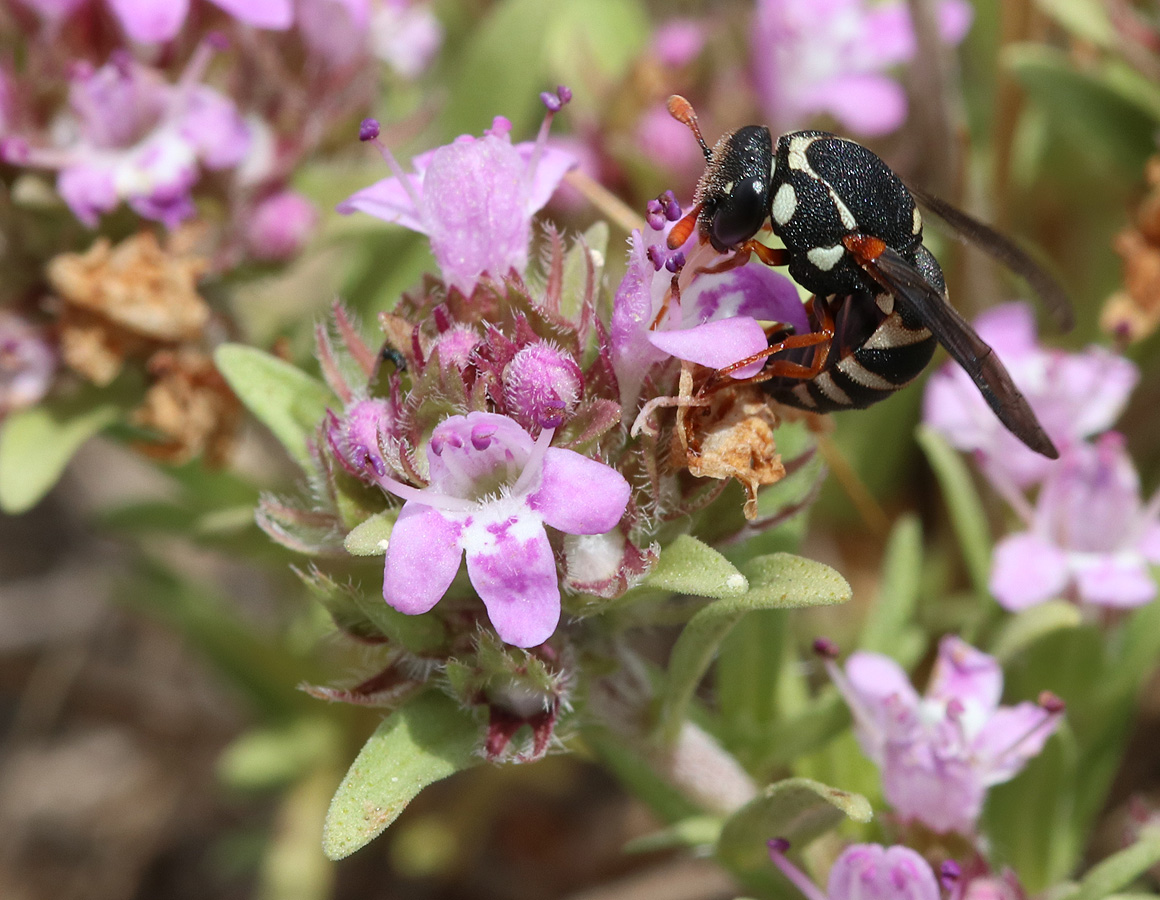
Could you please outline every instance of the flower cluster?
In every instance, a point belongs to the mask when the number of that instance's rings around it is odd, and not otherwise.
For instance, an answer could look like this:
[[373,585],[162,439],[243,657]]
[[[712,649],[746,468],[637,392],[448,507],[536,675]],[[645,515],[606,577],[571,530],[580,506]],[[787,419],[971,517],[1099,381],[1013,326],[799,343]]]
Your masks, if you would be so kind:
[[[1160,498],[1147,503],[1142,500],[1139,479],[1120,434],[1111,431],[1140,375],[1133,363],[1097,345],[1075,353],[1046,349],[1038,345],[1031,310],[1024,304],[1006,304],[981,315],[976,324],[977,333],[998,352],[1062,455],[1056,462],[1032,453],[1001,427],[961,369],[948,366],[931,377],[924,400],[924,419],[954,446],[973,453],[985,475],[1023,520],[1024,528],[1004,538],[996,546],[991,577],[991,590],[1004,607],[1014,612],[1059,596],[1098,606],[1118,608],[1137,606],[1155,598],[1156,586],[1148,566],[1160,561]],[[1034,504],[1024,493],[1037,488]]]

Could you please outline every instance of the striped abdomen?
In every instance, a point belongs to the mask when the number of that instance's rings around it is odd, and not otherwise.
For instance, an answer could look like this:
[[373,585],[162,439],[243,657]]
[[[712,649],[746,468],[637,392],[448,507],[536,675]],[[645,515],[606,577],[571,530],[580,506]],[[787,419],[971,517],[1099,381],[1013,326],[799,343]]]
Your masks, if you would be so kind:
[[931,332],[916,322],[907,324],[899,313],[893,309],[893,296],[881,295],[875,299],[858,295],[845,299],[845,308],[838,315],[834,339],[822,373],[807,381],[788,378],[774,378],[764,383],[765,389],[779,402],[802,409],[823,413],[850,408],[864,408],[884,399],[916,378],[930,362],[937,344]]

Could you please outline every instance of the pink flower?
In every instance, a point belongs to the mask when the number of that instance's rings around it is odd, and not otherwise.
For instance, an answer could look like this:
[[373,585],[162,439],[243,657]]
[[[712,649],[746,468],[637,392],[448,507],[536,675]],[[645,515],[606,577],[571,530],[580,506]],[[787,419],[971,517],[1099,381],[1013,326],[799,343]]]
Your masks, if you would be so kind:
[[246,240],[251,252],[258,260],[283,261],[291,259],[299,253],[312,236],[318,221],[318,210],[306,197],[294,191],[283,190],[269,196],[260,201],[252,211],[247,225]]
[[[998,354],[1060,452],[1090,436],[1109,429],[1120,414],[1139,377],[1135,364],[1097,345],[1075,353],[1043,348],[1037,342],[1033,314],[1025,303],[1011,303],[996,307],[980,315],[974,324],[977,332]],[[944,435],[955,448],[975,453],[985,474],[1002,489],[1005,484],[1025,488],[1038,482],[1057,465],[1027,448],[998,422],[966,372],[950,363],[931,376],[924,397],[924,421]]]
[[428,68],[443,43],[443,28],[428,4],[401,0],[380,0],[371,17],[370,28],[371,47],[374,55],[400,76],[407,79],[415,79]]
[[704,23],[698,20],[689,18],[674,18],[657,27],[651,42],[651,52],[663,65],[673,68],[680,68],[693,62],[700,54],[706,42],[707,29]]
[[[106,0],[128,36],[134,41],[147,44],[167,42],[176,37],[184,24],[189,12],[190,0]],[[283,30],[289,28],[293,19],[291,0],[210,0],[217,6],[243,23],[266,29]],[[20,0],[23,4],[51,22],[63,21],[83,4],[86,0]]]
[[135,62],[125,54],[115,54],[101,69],[79,66],[68,91],[73,117],[59,129],[70,137],[65,145],[56,147],[31,147],[23,139],[9,138],[0,147],[0,153],[7,162],[59,170],[57,189],[79,220],[94,228],[102,215],[124,201],[142,216],[174,227],[194,212],[191,191],[199,177],[199,164],[218,171],[239,165],[251,145],[251,132],[229,99],[198,82],[212,51],[203,44],[178,83],[170,86],[155,71]]
[[42,399],[51,387],[58,363],[57,351],[47,340],[42,331],[20,315],[0,310],[0,418],[13,411],[34,405]]
[[1093,444],[1076,444],[1066,449],[1043,483],[1033,512],[1026,510],[1028,529],[1005,537],[995,548],[990,587],[997,600],[1007,609],[1017,611],[1069,592],[1083,602],[1100,606],[1124,608],[1143,605],[1156,597],[1156,586],[1148,565],[1160,563],[1160,495],[1147,506],[1141,500],[1139,479],[1120,434],[1109,431]]
[[[759,96],[775,131],[801,128],[814,116],[825,113],[836,119],[844,129],[863,135],[885,134],[897,128],[905,119],[907,108],[904,90],[883,71],[912,58],[916,52],[915,37],[905,0],[871,4],[863,0],[758,0],[752,43],[753,71]],[[971,21],[971,7],[963,0],[942,0],[937,9],[942,40],[953,45],[964,37]]]
[[939,900],[939,886],[931,867],[921,855],[908,847],[897,845],[886,847],[875,844],[858,844],[847,847],[831,867],[826,892],[819,888],[784,855],[790,844],[783,839],[775,839],[768,842],[771,859],[808,900],[918,900]]
[[[718,260],[700,260],[706,251],[694,233],[679,251],[668,251],[666,237],[682,211],[670,194],[663,202],[650,203],[650,226],[646,231],[634,230],[631,236],[628,267],[615,296],[610,329],[612,360],[625,410],[633,410],[645,375],[652,366],[673,357],[720,369],[765,349],[769,345],[761,321],[777,321],[808,331],[808,320],[796,288],[789,279],[757,261],[722,273],[708,274],[698,272],[698,264]],[[760,371],[764,363],[755,363],[733,372],[735,378],[747,378]],[[679,300],[671,291],[675,275],[680,288]]]
[[849,656],[844,673],[829,659],[826,666],[854,715],[856,734],[864,752],[880,769],[885,797],[904,820],[917,820],[938,833],[955,832],[970,835],[980,814],[987,789],[1014,777],[1041,749],[1062,718],[1062,702],[1046,693],[1038,704],[1025,702],[1012,706],[999,706],[1004,676],[996,660],[952,635],[940,642],[938,657],[925,696],[919,696],[898,664],[884,655],[860,651]]
[[572,451],[551,447],[552,429],[544,429],[536,441],[512,419],[492,413],[474,412],[445,419],[434,429],[427,447],[430,486],[420,490],[383,477],[377,483],[406,501],[391,534],[385,560],[384,597],[393,608],[408,614],[426,613],[445,595],[465,554],[468,575],[501,639],[516,646],[531,647],[546,641],[555,630],[561,612],[556,562],[544,525],[568,534],[601,534],[614,528],[624,514],[631,488],[615,469]]
[[[546,145],[547,127],[555,111],[551,109],[535,143],[510,144],[510,122],[498,116],[483,137],[462,136],[450,144],[413,159],[414,174],[406,174],[384,146],[383,152],[396,175],[360,191],[338,205],[339,213],[363,212],[428,235],[433,253],[446,282],[468,295],[481,277],[504,278],[513,270],[521,274],[526,269],[533,216],[545,205],[568,170],[576,164],[573,155]],[[378,125],[369,119],[364,125],[365,139],[377,139]]]

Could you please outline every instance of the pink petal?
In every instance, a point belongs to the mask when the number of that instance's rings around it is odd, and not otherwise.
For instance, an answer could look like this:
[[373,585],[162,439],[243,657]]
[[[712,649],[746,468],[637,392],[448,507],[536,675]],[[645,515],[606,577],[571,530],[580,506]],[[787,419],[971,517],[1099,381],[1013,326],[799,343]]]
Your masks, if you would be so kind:
[[1132,608],[1148,603],[1156,597],[1157,588],[1143,554],[1128,551],[1118,553],[1088,554],[1073,553],[1068,556],[1081,598],[1088,603],[1115,608]]
[[919,707],[920,699],[904,671],[890,658],[877,653],[857,651],[848,658],[845,669],[848,694],[845,698],[856,715],[858,739],[866,754],[882,766],[887,750],[892,742],[911,739]]
[[[366,213],[391,223],[395,223],[422,234],[429,234],[420,211],[415,208],[408,193],[396,178],[387,178],[357,192],[336,206],[336,210],[342,214],[349,214],[357,211]],[[408,177],[417,195],[422,196],[422,176],[408,174]]]
[[927,696],[946,701],[956,699],[968,704],[976,704],[986,711],[997,709],[1002,693],[1004,675],[998,663],[994,658],[971,646],[957,636],[949,635],[941,640],[938,654],[927,692]]
[[[574,153],[558,145],[547,144],[543,149],[533,174],[527,196],[525,211],[529,217],[546,205],[567,173],[579,165],[579,157]],[[526,165],[530,164],[533,155],[535,144],[531,142],[522,142],[514,148]]]
[[1036,703],[1024,702],[1012,707],[1003,707],[997,710],[982,727],[972,744],[972,753],[978,761],[981,776],[987,786],[1003,783],[1016,775],[1032,757],[1036,756],[1063,719],[1059,716],[1051,716]]
[[180,130],[183,137],[193,144],[206,167],[213,170],[233,167],[240,163],[250,148],[252,141],[250,128],[240,114],[232,101],[211,88],[199,87],[191,91],[186,109],[181,122]]
[[[763,350],[768,347],[768,341],[761,325],[753,318],[746,316],[736,316],[731,318],[711,321],[688,329],[649,332],[648,339],[653,346],[675,357],[715,369],[720,369]],[[764,360],[759,360],[731,373],[732,377],[742,379],[758,374],[764,366]]]
[[1064,551],[1029,531],[1011,535],[999,542],[995,549],[989,587],[997,600],[1005,609],[1015,612],[1046,601],[1057,595],[1066,587],[1068,580],[1068,559]]
[[975,330],[1004,360],[1008,367],[1018,365],[1021,357],[1040,352],[1037,340],[1037,331],[1034,314],[1029,304],[1022,302],[1011,302],[993,307],[980,314],[974,321]]
[[727,272],[703,275],[696,279],[690,289],[682,294],[683,322],[690,327],[710,320],[741,316],[791,325],[800,333],[809,332],[808,318],[796,287],[790,279],[759,262],[752,263]]
[[284,30],[289,28],[293,22],[293,11],[291,0],[211,0],[219,7],[242,22],[261,28],[277,30]]
[[82,223],[91,228],[95,228],[99,222],[100,215],[110,211],[116,207],[119,201],[113,176],[109,170],[87,165],[79,165],[62,170],[57,177],[57,189],[63,200]]
[[882,135],[892,132],[902,124],[907,114],[906,94],[898,83],[883,75],[867,73],[860,74],[836,75],[808,91],[802,100],[803,107],[815,111],[830,112],[847,130],[868,136]]
[[620,473],[609,466],[570,450],[552,447],[547,450],[544,459],[540,486],[527,500],[529,507],[542,515],[547,525],[569,534],[602,534],[614,528],[624,514],[630,494],[630,485]]
[[158,43],[170,41],[178,34],[188,15],[189,0],[109,0],[109,4],[131,39],[140,43]]
[[981,812],[986,789],[975,769],[963,759],[939,759],[934,757],[931,746],[904,745],[889,749],[882,773],[883,793],[902,820],[918,820],[937,833],[957,832],[969,834]]
[[828,878],[827,893],[829,900],[938,900],[940,895],[937,882],[929,864],[919,853],[901,845],[886,847],[870,844],[848,846],[833,864]]
[[457,523],[445,518],[436,508],[409,501],[404,506],[390,535],[385,561],[383,596],[389,605],[405,614],[417,614],[429,611],[443,597],[458,571],[461,553],[459,540],[461,529]]
[[627,269],[616,290],[610,326],[611,357],[620,392],[620,399],[626,410],[635,410],[638,393],[645,374],[652,365],[665,359],[665,355],[650,343],[649,327],[655,315],[652,286],[656,271],[647,258],[648,244],[640,231],[636,229],[631,236]]
[[918,707],[919,697],[902,668],[893,660],[881,654],[858,650],[848,658],[845,667],[846,676],[851,686],[863,701],[872,704],[880,704],[896,696],[905,706]]
[[560,598],[555,561],[546,534],[541,526],[529,539],[521,540],[508,530],[494,535],[494,552],[467,552],[467,567],[471,582],[487,608],[489,617],[498,635],[507,643],[520,647],[531,647],[543,643],[552,635],[560,618]]

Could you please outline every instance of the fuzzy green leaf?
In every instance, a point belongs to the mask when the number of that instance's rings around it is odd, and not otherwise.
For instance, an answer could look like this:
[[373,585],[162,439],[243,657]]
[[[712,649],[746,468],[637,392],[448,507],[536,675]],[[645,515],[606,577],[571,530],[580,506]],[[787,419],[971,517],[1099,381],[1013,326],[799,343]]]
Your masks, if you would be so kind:
[[350,531],[344,539],[344,547],[352,556],[380,556],[385,553],[393,526],[398,514],[398,510],[392,510],[368,518]]
[[1108,15],[1107,9],[1101,0],[1036,0],[1036,5],[1045,13],[1053,18],[1062,26],[1076,36],[1085,40],[1104,47],[1111,47],[1116,39],[1115,30]]
[[739,621],[752,611],[836,604],[849,600],[852,594],[849,584],[833,569],[821,563],[783,552],[754,558],[744,567],[751,589],[742,596],[720,599],[708,605],[691,618],[678,638],[670,656],[667,680],[662,700],[661,725],[666,740],[674,740],[686,715],[689,702],[724,639]]
[[1107,858],[1091,868],[1074,891],[1061,896],[1061,900],[1100,900],[1130,885],[1135,879],[1160,862],[1160,834],[1155,830],[1145,831],[1139,842]]
[[305,468],[311,467],[308,441],[321,421],[328,406],[333,405],[336,399],[326,386],[291,364],[253,347],[239,344],[222,344],[215,352],[214,357],[217,367],[234,392],[255,417],[269,428],[290,454]]
[[106,392],[89,389],[64,400],[52,401],[14,413],[8,417],[0,431],[0,510],[8,514],[23,513],[37,504],[58,481],[69,461],[84,442],[116,421],[124,408]]
[[477,764],[480,759],[473,754],[480,734],[476,725],[451,699],[435,691],[429,691],[416,697],[386,719],[366,742],[341,783],[328,810],[324,829],[323,848],[327,857],[333,860],[345,858],[371,841],[389,826],[424,787]]
[[940,434],[927,426],[920,426],[917,431],[917,439],[937,477],[948,507],[954,529],[964,556],[971,579],[979,595],[989,596],[989,578],[992,542],[986,515],[969,471],[959,455]]
[[775,783],[765,788],[760,795],[732,815],[724,824],[716,848],[716,855],[723,865],[746,879],[771,871],[766,841],[777,836],[785,838],[799,848],[847,818],[863,824],[872,819],[871,806],[865,798],[804,778],[792,778]]
[[645,581],[650,587],[681,593],[716,598],[739,597],[748,590],[749,584],[743,575],[717,551],[692,536],[680,535],[662,551],[656,566]]

